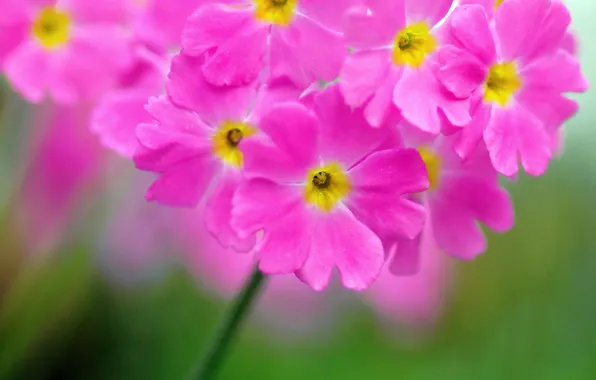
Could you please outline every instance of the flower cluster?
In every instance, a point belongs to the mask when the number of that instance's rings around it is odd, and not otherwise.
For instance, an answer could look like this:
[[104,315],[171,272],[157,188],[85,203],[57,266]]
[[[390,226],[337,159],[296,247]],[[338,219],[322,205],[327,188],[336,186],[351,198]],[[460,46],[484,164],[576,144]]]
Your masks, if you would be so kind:
[[[254,254],[264,274],[294,274],[317,291],[325,288],[336,268],[344,287],[361,291],[373,283],[386,264],[393,274],[416,273],[426,241],[432,240],[443,252],[462,259],[472,259],[487,248],[479,222],[500,233],[510,229],[514,222],[512,202],[498,177],[515,178],[520,166],[530,175],[542,175],[559,148],[561,127],[577,110],[577,103],[565,95],[587,90],[574,49],[569,12],[560,0],[466,0],[457,5],[451,0],[265,0],[175,1],[153,0],[147,9],[131,11],[129,2],[108,1],[92,7],[81,0],[59,1],[0,0],[7,12],[0,16],[0,28],[16,32],[0,39],[0,64],[11,84],[29,100],[39,101],[47,90],[56,101],[73,101],[102,94],[90,125],[105,145],[134,160],[137,168],[158,174],[145,198],[168,206],[193,207],[201,204],[207,228],[224,247]],[[179,40],[182,50],[171,59],[169,53]],[[195,9],[184,24],[179,17]],[[125,24],[126,36],[115,36]],[[93,72],[93,78],[80,74]]]

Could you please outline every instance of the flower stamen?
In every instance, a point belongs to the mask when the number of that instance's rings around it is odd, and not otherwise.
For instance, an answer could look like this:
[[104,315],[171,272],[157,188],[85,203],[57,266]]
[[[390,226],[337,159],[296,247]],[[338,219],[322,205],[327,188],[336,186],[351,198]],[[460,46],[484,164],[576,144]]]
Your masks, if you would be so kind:
[[422,66],[425,60],[426,56],[434,52],[437,46],[437,42],[435,38],[430,32],[430,30],[426,22],[421,22],[415,24],[409,25],[398,33],[395,39],[393,53],[393,62],[399,66],[408,65],[415,68]]
[[255,7],[255,16],[257,20],[279,25],[285,26],[289,25],[293,18],[295,10],[298,0],[253,0]]
[[331,211],[341,200],[347,196],[351,189],[351,184],[347,175],[338,163],[333,163],[322,167],[316,168],[309,171],[305,188],[305,199],[307,203],[313,204],[323,211]]
[[69,15],[65,12],[56,9],[52,7],[47,7],[42,9],[38,16],[37,20],[33,23],[31,32],[36,39],[47,49],[54,49],[63,46],[70,38],[71,20]]
[[521,80],[517,72],[517,68],[515,62],[506,62],[492,65],[489,70],[485,84],[484,97],[485,103],[494,102],[502,106],[506,106],[512,97],[522,85]]
[[243,155],[238,146],[243,139],[256,133],[256,129],[246,123],[240,122],[224,122],[212,137],[213,144],[212,151],[217,157],[225,163],[235,167],[242,167],[243,163]]

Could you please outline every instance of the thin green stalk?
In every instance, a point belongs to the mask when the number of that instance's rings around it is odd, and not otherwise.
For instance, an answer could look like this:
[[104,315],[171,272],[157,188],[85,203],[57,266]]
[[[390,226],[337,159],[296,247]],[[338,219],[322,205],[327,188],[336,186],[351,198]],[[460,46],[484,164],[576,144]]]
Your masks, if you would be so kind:
[[264,283],[265,277],[258,268],[255,268],[242,290],[235,300],[231,308],[225,316],[223,321],[202,361],[197,373],[191,378],[202,380],[209,380],[214,379],[234,339],[239,332],[243,322],[250,313],[251,307],[255,302]]

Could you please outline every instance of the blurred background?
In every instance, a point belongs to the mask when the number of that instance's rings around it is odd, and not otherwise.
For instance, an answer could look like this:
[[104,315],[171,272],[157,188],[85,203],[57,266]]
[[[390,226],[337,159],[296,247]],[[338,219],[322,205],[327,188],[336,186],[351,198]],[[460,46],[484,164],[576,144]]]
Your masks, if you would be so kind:
[[[4,82],[0,82],[0,379],[182,379],[189,374],[250,267],[250,258],[220,249],[203,230],[196,211],[173,210],[145,203],[142,196],[152,177],[135,171],[132,163],[104,150],[84,126],[90,109],[57,108],[46,105],[31,107],[20,100]],[[324,293],[315,293],[291,277],[273,278],[223,367],[219,379],[530,379],[596,379],[596,204],[596,90],[579,97],[580,113],[567,124],[562,156],[553,161],[547,174],[538,179],[523,175],[508,185],[516,207],[516,227],[505,235],[489,234],[489,250],[473,262],[458,262],[436,252],[426,257],[420,275],[398,280],[385,277],[364,294],[355,294],[334,286]],[[592,84],[596,83],[596,27],[593,21],[596,3],[590,0],[569,0],[585,74]]]

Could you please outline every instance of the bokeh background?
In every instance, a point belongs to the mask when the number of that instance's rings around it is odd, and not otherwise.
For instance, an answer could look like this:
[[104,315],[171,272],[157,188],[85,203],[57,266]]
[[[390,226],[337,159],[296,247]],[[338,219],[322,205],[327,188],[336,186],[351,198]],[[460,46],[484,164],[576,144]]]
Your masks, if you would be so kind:
[[[212,257],[194,212],[178,212],[143,203],[143,191],[150,179],[135,171],[131,163],[103,150],[85,126],[88,109],[57,109],[45,104],[34,108],[20,101],[4,82],[0,84],[0,379],[183,379],[192,371],[248,265],[246,257],[238,257],[242,265]],[[334,287],[319,295],[296,282],[272,281],[224,365],[219,379],[486,379],[596,379],[596,127],[596,90],[578,97],[582,111],[567,124],[563,152],[541,179],[520,175],[516,182],[508,183],[516,208],[516,229],[504,235],[489,234],[489,251],[472,262],[441,261],[441,280],[424,283],[436,297],[425,307],[408,312],[408,302],[399,310],[381,310],[369,298]],[[591,0],[569,0],[585,73],[591,83],[596,83],[596,3]],[[407,298],[408,288],[405,284],[401,296]]]

